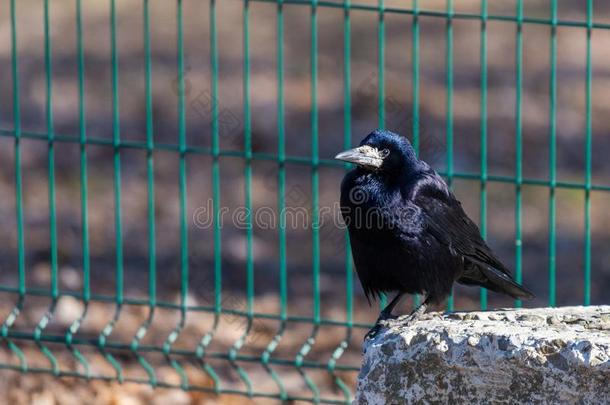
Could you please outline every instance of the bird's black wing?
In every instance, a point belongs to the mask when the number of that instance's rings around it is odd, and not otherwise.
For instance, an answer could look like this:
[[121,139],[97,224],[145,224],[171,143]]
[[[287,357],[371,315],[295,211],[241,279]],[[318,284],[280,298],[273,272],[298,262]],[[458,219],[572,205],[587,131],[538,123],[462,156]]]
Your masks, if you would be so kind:
[[516,298],[532,298],[533,294],[513,280],[509,271],[491,250],[482,238],[478,227],[465,213],[460,202],[456,199],[440,176],[435,173],[430,173],[421,177],[412,188],[409,198],[422,209],[425,231],[449,248],[452,254],[462,256],[464,260],[464,269],[457,281],[464,284],[482,286],[494,291],[504,293]]

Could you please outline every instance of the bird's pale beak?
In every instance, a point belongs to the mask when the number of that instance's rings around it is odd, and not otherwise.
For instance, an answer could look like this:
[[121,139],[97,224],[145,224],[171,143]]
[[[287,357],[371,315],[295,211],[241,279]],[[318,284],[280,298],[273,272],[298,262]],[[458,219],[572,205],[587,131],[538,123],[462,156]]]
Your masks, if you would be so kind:
[[383,159],[378,149],[367,145],[362,146],[342,152],[336,155],[334,159],[353,163],[357,165],[372,169],[378,169],[383,164]]

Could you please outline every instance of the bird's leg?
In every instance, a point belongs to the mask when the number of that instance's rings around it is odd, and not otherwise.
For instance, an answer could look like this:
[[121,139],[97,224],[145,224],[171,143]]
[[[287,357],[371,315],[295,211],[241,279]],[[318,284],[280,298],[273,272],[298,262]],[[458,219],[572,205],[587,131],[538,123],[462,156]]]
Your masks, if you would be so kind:
[[429,295],[424,301],[422,304],[421,304],[410,313],[406,318],[404,324],[408,326],[409,325],[410,325],[419,319],[425,312],[431,300]]
[[387,319],[392,317],[392,312],[394,308],[398,303],[404,294],[405,293],[399,292],[392,300],[391,302],[384,307],[382,311],[381,310],[380,318],[385,317],[384,319]]
[[397,317],[391,312],[398,303],[404,294],[405,293],[399,292],[392,300],[391,302],[384,307],[379,316],[373,328],[369,330],[365,336],[365,340],[374,338],[383,326],[386,326],[386,321],[389,319],[394,319]]

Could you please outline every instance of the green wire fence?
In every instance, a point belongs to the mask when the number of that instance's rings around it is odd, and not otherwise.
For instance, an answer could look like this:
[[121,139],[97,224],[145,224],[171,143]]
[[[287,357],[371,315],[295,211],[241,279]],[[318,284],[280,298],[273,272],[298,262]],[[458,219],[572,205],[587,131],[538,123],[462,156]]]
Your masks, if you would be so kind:
[[[14,181],[16,241],[16,285],[1,284],[0,291],[11,297],[11,308],[2,322],[1,337],[9,356],[0,368],[68,377],[149,384],[154,387],[172,387],[215,394],[234,394],[286,401],[322,403],[351,403],[359,362],[344,360],[346,351],[358,353],[360,337],[370,325],[354,321],[354,278],[347,234],[343,240],[345,251],[343,276],[345,293],[344,320],[326,316],[321,298],[322,277],[321,235],[318,227],[311,228],[311,316],[290,314],[288,228],[284,213],[287,206],[287,168],[293,166],[310,169],[312,225],[320,222],[320,174],[325,168],[346,169],[350,167],[320,154],[319,77],[318,47],[323,40],[319,28],[320,15],[331,10],[342,12],[342,55],[336,59],[342,66],[342,147],[349,148],[364,134],[352,134],[352,35],[354,13],[367,13],[377,18],[377,127],[386,127],[386,33],[388,16],[399,16],[410,29],[410,67],[403,77],[411,82],[410,138],[418,153],[425,139],[420,126],[420,72],[420,45],[423,20],[444,21],[445,59],[445,177],[450,185],[461,179],[479,184],[479,222],[483,237],[487,237],[489,184],[506,184],[514,187],[514,217],[515,271],[518,282],[523,280],[523,188],[529,185],[548,190],[548,306],[557,304],[557,189],[571,189],[584,193],[583,305],[591,303],[592,264],[591,193],[610,191],[610,185],[592,182],[592,32],[610,29],[610,23],[593,21],[593,0],[586,1],[586,21],[558,19],[558,0],[550,1],[550,18],[524,16],[524,1],[517,0],[513,15],[490,14],[487,0],[481,0],[479,12],[456,12],[453,0],[446,0],[444,11],[424,9],[425,4],[416,0],[400,7],[386,7],[384,0],[375,2],[295,0],[243,0],[241,25],[243,46],[243,150],[221,148],[219,97],[219,0],[209,0],[208,25],[211,126],[205,136],[211,139],[211,147],[188,144],[187,121],[183,0],[175,0],[177,95],[177,143],[156,141],[153,96],[153,59],[151,33],[156,29],[150,18],[150,0],[141,0],[144,78],[145,141],[126,139],[121,134],[120,67],[118,47],[122,39],[117,35],[117,8],[121,0],[109,0],[110,53],[107,61],[111,68],[112,138],[95,137],[88,134],[83,1],[75,0],[76,55],[78,98],[78,134],[55,133],[54,104],[59,95],[54,93],[50,13],[55,2],[43,0],[46,131],[42,132],[23,131],[21,88],[28,77],[21,72],[17,20],[20,3],[13,0],[0,13],[8,13],[10,28],[13,122],[0,121],[0,136],[14,141]],[[255,311],[254,225],[251,213],[245,217],[245,304],[240,310],[224,306],[222,214],[221,163],[225,158],[239,159],[244,165],[244,204],[250,213],[253,207],[253,164],[260,161],[275,165],[279,219],[277,253],[279,310],[275,312]],[[557,27],[579,28],[586,31],[585,70],[585,182],[559,181],[557,174]],[[491,20],[515,25],[514,85],[515,175],[490,175],[488,164],[488,24]],[[547,26],[550,34],[548,138],[549,169],[547,180],[523,176],[523,26]],[[454,30],[456,21],[470,21],[480,27],[480,156],[478,173],[455,172],[454,137]],[[277,152],[259,152],[253,145],[251,63],[251,7],[262,3],[275,9],[275,39],[277,99]],[[107,148],[112,154],[115,256],[114,270],[115,294],[96,294],[92,290],[89,175],[90,147]],[[310,131],[310,155],[287,154],[287,144],[291,139],[286,127],[285,16],[288,9],[301,11],[309,19]],[[23,140],[45,142],[48,169],[49,289],[27,285],[27,228],[24,216]],[[189,303],[191,269],[189,243],[190,215],[187,192],[195,186],[188,183],[187,156],[210,157],[214,224],[211,231],[213,248],[212,278],[208,281],[214,298],[207,306]],[[77,144],[79,161],[82,291],[60,290],[56,174],[57,146],[64,144]],[[124,155],[128,149],[145,152],[147,244],[147,299],[132,298],[124,283]],[[180,267],[177,302],[159,299],[158,236],[156,225],[155,157],[162,152],[177,156],[178,194],[174,196],[179,208]],[[82,311],[62,333],[47,328],[58,312],[58,302],[66,296],[82,302]],[[127,306],[143,307],[147,315],[130,340],[122,340],[113,334]],[[211,315],[211,325],[189,350],[178,344],[188,327],[188,318],[201,313]],[[96,336],[82,331],[94,303],[113,305],[113,315]],[[227,315],[245,320],[241,332],[226,350],[212,349]],[[29,301],[41,297],[49,300],[48,308],[32,330],[21,328],[18,323]],[[145,343],[161,310],[177,314],[177,320],[160,344]],[[270,337],[258,352],[245,354],[258,320],[275,322]],[[325,359],[310,358],[319,338],[329,327],[342,330]],[[278,352],[291,329],[308,326],[292,356]],[[259,364],[276,388],[268,390],[259,388],[248,368]],[[48,367],[32,365],[23,344],[33,341],[48,363]],[[163,381],[156,371],[155,355],[175,371],[179,381]],[[93,348],[110,366],[113,372],[101,373],[86,352]],[[124,372],[125,356],[135,359],[146,375],[135,377]],[[57,353],[69,351],[76,360],[72,368],[63,367]],[[209,380],[204,385],[192,379],[186,365],[192,365]],[[296,388],[286,382],[286,373],[299,373],[304,388]],[[333,389],[321,389],[316,372],[324,372]],[[229,383],[219,363],[229,366],[238,379]],[[480,290],[480,308],[488,309],[487,291]],[[453,295],[447,303],[449,311],[455,307]]]

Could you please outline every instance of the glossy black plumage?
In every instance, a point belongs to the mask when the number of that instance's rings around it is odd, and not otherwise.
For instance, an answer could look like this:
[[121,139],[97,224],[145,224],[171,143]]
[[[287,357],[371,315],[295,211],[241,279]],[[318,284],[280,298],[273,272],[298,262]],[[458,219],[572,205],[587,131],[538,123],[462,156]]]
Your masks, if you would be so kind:
[[[477,226],[467,215],[442,178],[424,162],[419,160],[407,139],[388,131],[376,130],[365,138],[357,149],[338,155],[338,159],[358,162],[354,150],[374,156],[345,175],[341,188],[341,204],[343,218],[348,226],[355,267],[368,300],[386,292],[426,294],[426,303],[439,303],[449,295],[454,282],[485,287],[493,291],[506,294],[515,298],[533,298],[532,293],[515,282],[506,268],[483,240]],[[391,311],[395,301],[386,310]]]

